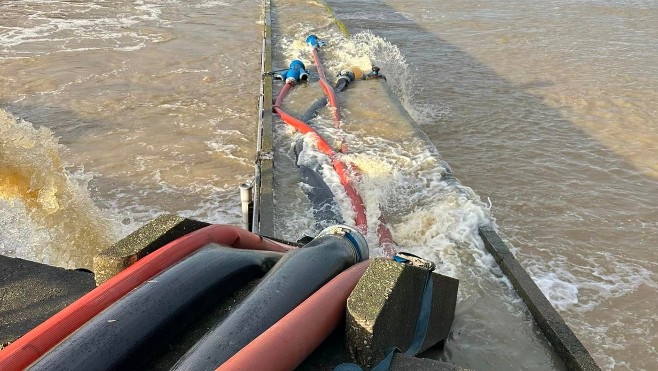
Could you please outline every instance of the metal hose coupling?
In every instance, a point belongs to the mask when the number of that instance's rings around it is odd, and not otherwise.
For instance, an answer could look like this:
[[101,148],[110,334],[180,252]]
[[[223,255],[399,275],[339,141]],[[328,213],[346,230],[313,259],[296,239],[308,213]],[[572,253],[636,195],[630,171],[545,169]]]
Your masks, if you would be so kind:
[[354,250],[355,262],[360,262],[369,259],[369,248],[365,237],[355,228],[345,225],[340,224],[325,228],[315,237],[318,238],[325,236],[336,236],[341,237],[350,243]]
[[340,79],[344,79],[348,82],[346,83],[350,83],[354,81],[356,77],[355,78],[355,73],[351,70],[349,70],[345,69],[340,72],[337,77],[338,77],[338,81],[342,80]]
[[385,80],[386,80],[385,76],[381,74],[380,73],[380,68],[375,66],[373,66],[371,72],[366,75],[365,75],[364,79],[376,79],[381,78]]

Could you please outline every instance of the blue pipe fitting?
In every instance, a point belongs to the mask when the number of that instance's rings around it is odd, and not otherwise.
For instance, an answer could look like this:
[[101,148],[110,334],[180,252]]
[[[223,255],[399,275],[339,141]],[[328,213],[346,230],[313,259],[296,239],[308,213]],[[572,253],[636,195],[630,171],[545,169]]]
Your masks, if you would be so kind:
[[326,45],[326,42],[325,42],[321,40],[315,35],[309,35],[306,40],[306,43],[310,45],[311,47],[315,48],[319,48]]
[[283,80],[287,83],[293,83],[303,81],[307,81],[309,76],[308,72],[305,68],[305,65],[299,60],[294,60],[289,64],[289,69],[284,71],[281,73],[276,75],[275,78]]
[[353,227],[339,224],[325,228],[317,235],[316,239],[325,236],[341,237],[348,242],[353,249],[353,256],[356,262],[360,262],[369,259],[369,250],[367,242],[363,234]]

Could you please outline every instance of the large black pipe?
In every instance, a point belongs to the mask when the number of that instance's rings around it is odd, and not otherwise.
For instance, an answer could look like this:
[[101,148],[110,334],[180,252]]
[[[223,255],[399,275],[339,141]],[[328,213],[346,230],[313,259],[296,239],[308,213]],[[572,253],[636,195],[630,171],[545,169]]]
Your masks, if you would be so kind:
[[252,279],[263,276],[281,257],[282,253],[252,250],[241,250],[213,244],[209,244],[152,279],[146,282],[100,313],[30,366],[30,370],[111,370],[138,369],[143,362],[148,361],[149,355],[178,333],[184,327],[219,301]]
[[[353,228],[344,226],[335,226],[325,229],[312,241],[302,248],[288,252],[262,280],[252,293],[219,324],[209,332],[174,365],[174,370],[213,370],[227,360],[263,332],[279,320],[337,274],[352,265],[368,258],[368,248],[363,236]],[[285,349],[274,349],[271,351],[285,351]]]
[[299,139],[296,143],[294,150],[297,161],[297,165],[300,171],[303,183],[309,186],[302,188],[312,205],[312,209],[316,227],[318,231],[330,225],[341,224],[345,223],[342,217],[338,212],[339,208],[335,201],[335,196],[322,177],[313,167],[299,163],[299,157],[303,149],[303,139]]

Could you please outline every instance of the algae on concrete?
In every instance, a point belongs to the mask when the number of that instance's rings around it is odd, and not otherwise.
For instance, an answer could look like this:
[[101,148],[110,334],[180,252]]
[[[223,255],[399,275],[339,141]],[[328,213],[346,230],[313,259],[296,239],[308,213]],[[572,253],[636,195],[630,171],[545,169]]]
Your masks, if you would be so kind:
[[[405,351],[410,347],[414,336],[427,274],[427,270],[414,266],[399,263],[389,259],[375,258],[348,299],[346,325],[347,347],[353,359],[365,367],[371,367],[384,357],[384,352],[392,346]],[[457,297],[458,280],[432,272],[431,277],[433,283],[431,312],[426,336],[420,349],[421,352],[445,339],[448,335],[453,321]]]
[[96,284],[99,285],[150,253],[170,242],[189,233],[209,225],[209,223],[194,220],[172,215],[162,215],[143,226],[100,253],[93,260],[93,265]]

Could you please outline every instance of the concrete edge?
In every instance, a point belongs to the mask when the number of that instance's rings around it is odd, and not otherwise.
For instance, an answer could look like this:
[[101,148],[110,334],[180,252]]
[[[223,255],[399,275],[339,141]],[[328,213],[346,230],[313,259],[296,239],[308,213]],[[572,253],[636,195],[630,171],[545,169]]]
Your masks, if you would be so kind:
[[95,280],[98,286],[142,258],[170,242],[189,233],[211,224],[199,221],[168,214],[163,214],[154,219],[99,253],[93,259],[93,268]]
[[273,94],[273,80],[272,75],[268,74],[272,69],[271,50],[272,46],[271,9],[270,0],[264,0],[263,4],[264,8],[263,13],[264,22],[263,33],[263,44],[261,74],[262,72],[261,87],[262,95],[260,99],[259,125],[258,130],[260,141],[257,145],[258,149],[256,161],[256,172],[254,184],[254,201],[253,232],[264,235],[272,236],[274,231],[273,216],[274,205],[273,192],[273,128],[272,124],[273,116],[272,110]]
[[491,225],[479,227],[479,233],[487,249],[494,257],[504,274],[508,277],[516,291],[526,304],[536,322],[550,343],[563,361],[568,370],[580,370],[587,371],[600,369],[586,349],[541,291],[536,284],[514,256],[506,244]]

